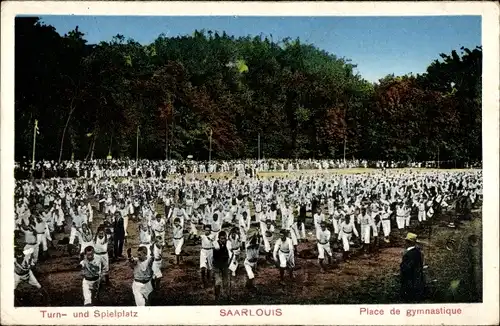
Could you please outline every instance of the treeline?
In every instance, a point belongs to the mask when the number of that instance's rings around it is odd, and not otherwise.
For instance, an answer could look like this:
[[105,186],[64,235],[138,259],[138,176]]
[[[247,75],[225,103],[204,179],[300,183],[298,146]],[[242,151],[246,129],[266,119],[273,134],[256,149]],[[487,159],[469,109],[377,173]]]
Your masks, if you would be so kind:
[[354,72],[355,64],[297,40],[286,39],[276,43],[264,37],[233,37],[224,33],[196,31],[190,36],[168,38],[161,34],[152,44],[142,45],[119,34],[108,42],[90,46],[78,28],[63,36],[36,18],[16,18],[15,35],[15,141],[16,160],[31,159],[34,122],[38,120],[40,133],[37,137],[37,158],[56,160],[102,158],[107,156],[135,158],[138,134],[139,157],[152,159],[185,158],[190,154],[196,159],[208,159],[212,134],[212,159],[257,158],[259,134],[261,142],[261,157],[288,158],[342,158],[345,151],[347,158],[420,161],[438,159],[463,161],[481,159],[481,81],[482,49],[478,47],[440,55],[440,60],[430,63],[426,73],[416,76],[388,76],[373,84]]

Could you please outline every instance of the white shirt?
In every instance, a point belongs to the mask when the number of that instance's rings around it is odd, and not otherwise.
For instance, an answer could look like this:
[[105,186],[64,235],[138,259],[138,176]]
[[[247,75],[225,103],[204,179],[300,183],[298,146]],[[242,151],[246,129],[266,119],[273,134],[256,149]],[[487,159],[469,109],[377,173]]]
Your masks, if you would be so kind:
[[178,225],[179,226],[174,225],[172,230],[173,234],[173,238],[177,240],[183,238],[183,225],[182,223]]
[[94,245],[94,249],[96,253],[107,253],[108,245],[108,243],[105,235],[102,239],[98,237],[96,239]]
[[151,233],[142,229],[141,228],[139,235],[140,243],[143,244],[149,244],[151,243],[152,235]]
[[288,238],[283,242],[281,238],[276,241],[273,254],[274,260],[277,260],[277,255],[279,250],[280,251],[286,254],[290,254],[293,255],[294,248],[292,243],[292,239]]
[[353,233],[357,236],[359,236],[357,230],[354,226],[352,222],[351,221],[348,225],[345,221],[343,221],[340,226],[341,232],[347,234]]
[[317,239],[320,244],[325,244],[329,243],[331,235],[330,231],[327,229],[323,230],[319,230],[317,234]]
[[161,218],[159,222],[157,219],[152,220],[151,223],[152,229],[157,232],[164,232],[165,230],[166,222],[164,218]]

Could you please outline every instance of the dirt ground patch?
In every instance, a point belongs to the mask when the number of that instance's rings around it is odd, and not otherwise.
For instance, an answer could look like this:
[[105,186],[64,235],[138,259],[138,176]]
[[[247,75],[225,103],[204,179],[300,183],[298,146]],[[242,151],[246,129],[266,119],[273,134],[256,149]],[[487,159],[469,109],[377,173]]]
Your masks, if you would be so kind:
[[[377,251],[366,257],[356,248],[351,262],[342,262],[340,248],[334,244],[335,256],[340,260],[337,267],[321,273],[317,259],[317,251],[312,232],[308,232],[308,241],[299,245],[299,256],[294,280],[287,279],[284,286],[279,285],[279,270],[263,258],[259,261],[255,284],[257,288],[254,292],[245,288],[246,274],[241,261],[236,277],[231,279],[231,298],[224,303],[236,305],[245,304],[383,304],[398,302],[398,274],[403,246],[403,232],[393,229],[390,244],[381,243]],[[444,223],[449,217],[447,213],[434,220],[431,227],[416,226],[416,221],[412,220],[410,230],[422,237],[425,259],[428,288],[425,303],[450,302],[472,302],[466,286],[467,268],[464,258],[468,235],[475,234],[481,239],[482,229],[480,212],[475,212],[473,220],[461,223],[456,229],[447,228]],[[167,232],[167,246],[164,252],[163,276],[160,289],[152,294],[152,305],[158,306],[173,305],[216,305],[213,288],[202,289],[199,267],[199,245],[185,240],[183,262],[175,266],[171,233]],[[75,256],[70,258],[63,248],[54,248],[49,250],[51,258],[39,264],[35,272],[39,281],[48,293],[48,301],[44,300],[37,291],[26,284],[21,284],[16,292],[16,306],[83,306],[83,298],[81,286],[82,278],[77,266],[79,259]],[[97,306],[134,306],[134,301],[131,288],[132,271],[124,260],[110,263],[111,284],[101,289]],[[137,248],[137,222],[129,221],[129,236],[125,248]],[[450,289],[450,283],[455,280],[461,281],[457,289]],[[100,223],[102,216],[96,213],[93,229]],[[452,250],[445,249],[449,239],[455,239]],[[306,227],[312,230],[312,222],[309,217]],[[57,240],[69,235],[69,228],[64,235],[58,235]]]

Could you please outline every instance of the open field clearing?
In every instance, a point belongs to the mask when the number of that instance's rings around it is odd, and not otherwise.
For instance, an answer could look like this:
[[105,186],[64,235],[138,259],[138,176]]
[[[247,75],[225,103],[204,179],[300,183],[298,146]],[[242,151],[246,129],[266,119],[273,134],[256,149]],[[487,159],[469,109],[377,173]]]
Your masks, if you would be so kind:
[[[359,174],[382,173],[382,169],[368,168],[350,168],[346,169],[325,169],[321,170],[317,169],[290,171],[275,171],[257,172],[258,176],[266,178],[277,177],[284,178],[289,177],[308,176],[334,174]],[[478,169],[450,169],[442,170],[444,169],[421,168],[396,168],[385,170],[390,174],[406,172],[422,172],[426,173],[441,172],[458,172],[475,171]],[[234,176],[234,173],[230,172],[219,172],[215,173],[187,173],[186,178],[204,178],[206,177],[216,179],[230,177]]]
[[[348,262],[341,261],[341,248],[335,240],[331,242],[338,262],[325,273],[321,273],[317,258],[316,242],[313,235],[312,219],[309,214],[306,223],[308,242],[299,243],[294,281],[287,278],[284,286],[279,285],[279,270],[261,255],[255,281],[256,291],[245,289],[246,275],[241,260],[236,277],[231,279],[231,298],[228,304],[372,304],[397,303],[399,286],[398,275],[405,234],[409,231],[417,233],[421,239],[427,268],[426,275],[428,285],[425,302],[429,303],[448,302],[471,302],[468,287],[466,253],[468,235],[475,234],[481,239],[482,232],[481,211],[475,210],[471,221],[459,222],[454,230],[446,227],[451,211],[435,216],[429,226],[420,226],[413,215],[410,228],[402,232],[393,226],[389,245],[381,240],[376,251],[367,256],[362,255],[356,244],[352,259]],[[64,234],[58,235],[55,242],[56,248],[49,249],[50,257],[47,261],[42,261],[36,271],[36,276],[49,295],[49,302],[44,302],[37,291],[22,283],[16,292],[16,306],[83,306],[81,274],[77,266],[79,260],[77,256],[69,257],[65,247],[57,246],[58,241],[69,235],[69,227]],[[199,255],[200,245],[186,239],[184,247],[184,257],[179,266],[175,264],[171,233],[168,228],[160,289],[151,295],[152,305],[215,305],[213,288],[202,288],[199,266]],[[110,285],[101,288],[98,306],[134,306],[134,300],[131,289],[132,272],[125,260],[110,263]],[[138,225],[136,221],[129,221],[129,237],[124,248],[138,248]],[[102,213],[95,213],[92,229],[95,230],[102,220]],[[368,172],[366,168],[335,171],[339,173],[351,173]],[[262,173],[263,177],[287,175],[285,173]],[[449,288],[452,281],[461,281],[456,288]],[[314,176],[332,171],[319,172],[315,170]],[[163,208],[158,205],[158,211],[163,214]],[[275,233],[274,241],[280,237]],[[258,227],[255,222],[251,228]]]

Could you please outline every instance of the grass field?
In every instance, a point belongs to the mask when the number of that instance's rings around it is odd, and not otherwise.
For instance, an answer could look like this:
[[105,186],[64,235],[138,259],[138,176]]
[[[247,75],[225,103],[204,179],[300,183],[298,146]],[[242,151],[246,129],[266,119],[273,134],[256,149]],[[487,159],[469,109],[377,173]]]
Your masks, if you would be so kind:
[[[283,287],[278,284],[279,270],[261,256],[255,282],[258,290],[252,291],[245,289],[246,274],[241,264],[237,272],[237,276],[231,280],[231,299],[221,303],[232,304],[353,304],[398,303],[398,270],[404,243],[403,238],[405,234],[393,229],[390,244],[382,243],[378,251],[366,257],[356,250],[353,259],[348,263],[340,262],[337,268],[333,268],[321,274],[317,258],[316,244],[312,234],[312,222],[309,218],[306,224],[309,242],[299,244],[299,254],[295,281],[287,280]],[[445,226],[449,216],[444,214],[433,221],[431,237],[429,239],[429,230],[417,225],[413,219],[410,229],[422,238],[425,259],[428,288],[425,302],[431,303],[454,302],[472,302],[467,286],[467,267],[465,257],[468,235],[475,234],[481,238],[482,228],[480,212],[474,212],[472,221],[463,222],[454,230]],[[215,305],[213,288],[203,289],[199,271],[199,246],[186,241],[184,247],[184,257],[180,265],[175,265],[173,251],[171,233],[167,231],[167,247],[164,252],[163,279],[159,290],[151,295],[152,305]],[[49,260],[41,263],[36,272],[39,281],[49,294],[49,299],[46,303],[37,292],[25,284],[20,285],[16,292],[17,306],[83,306],[80,271],[75,268],[79,259],[57,249],[51,249]],[[110,265],[111,284],[101,289],[97,305],[108,306],[134,306],[134,301],[131,289],[132,272],[125,261],[118,261]],[[137,248],[137,222],[129,221],[129,237],[125,247]],[[100,223],[102,216],[96,213],[93,225],[93,230]],[[449,239],[455,239],[455,246],[451,250],[445,249]],[[341,258],[340,248],[334,244],[335,256]],[[450,288],[450,284],[457,280],[461,281],[457,288]],[[358,172],[342,170],[342,173],[358,173]],[[56,238],[60,240],[64,235],[60,235]],[[268,176],[273,174],[262,173]]]
[[[277,177],[285,178],[286,177],[309,176],[336,174],[362,174],[381,173],[382,170],[373,168],[350,168],[348,169],[332,169],[320,170],[316,169],[308,170],[290,171],[292,172],[284,171],[274,171],[258,172],[258,176],[266,178]],[[476,171],[476,169],[450,169],[442,170],[444,169],[421,168],[400,168],[398,169],[390,169],[385,171],[391,174],[406,172],[423,172],[427,173],[438,172],[453,172]],[[206,177],[213,178],[223,178],[232,176],[234,174],[228,172],[224,173],[194,174],[187,174],[187,178],[202,178]]]

